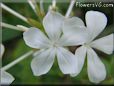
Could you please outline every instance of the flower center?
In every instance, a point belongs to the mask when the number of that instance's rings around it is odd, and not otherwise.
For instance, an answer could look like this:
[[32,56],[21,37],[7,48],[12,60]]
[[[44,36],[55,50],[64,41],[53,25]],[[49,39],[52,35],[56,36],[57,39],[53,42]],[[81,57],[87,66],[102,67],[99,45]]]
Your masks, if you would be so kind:
[[53,45],[53,47],[58,47],[59,45],[55,42]]
[[52,47],[59,47],[59,44],[56,42],[52,42]]
[[88,48],[90,48],[90,44],[89,43],[85,43],[84,46]]

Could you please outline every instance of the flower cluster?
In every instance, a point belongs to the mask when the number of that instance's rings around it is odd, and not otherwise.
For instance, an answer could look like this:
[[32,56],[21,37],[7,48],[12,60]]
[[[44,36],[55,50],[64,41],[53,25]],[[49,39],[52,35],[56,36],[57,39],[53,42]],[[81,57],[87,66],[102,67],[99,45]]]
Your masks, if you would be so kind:
[[[69,18],[65,18],[60,14],[56,12],[51,11],[50,10],[44,18],[43,21],[44,28],[46,32],[46,35],[43,34],[39,29],[35,28],[31,28],[23,34],[24,40],[27,45],[33,48],[40,49],[34,56],[34,57],[31,63],[31,67],[33,72],[35,76],[38,76],[47,73],[53,65],[55,56],[57,56],[58,63],[61,70],[64,74],[71,74],[71,76],[75,76],[79,74],[82,69],[86,55],[87,52],[87,59],[88,65],[87,63],[88,69],[88,75],[91,82],[98,83],[106,78],[106,70],[104,65],[101,61],[98,56],[92,48],[98,49],[99,50],[107,54],[111,54],[113,50],[113,34],[107,36],[102,38],[96,39],[95,39],[106,26],[107,22],[107,18],[106,17],[103,13],[95,11],[88,11],[85,18],[86,20],[86,25],[88,26],[85,26],[83,21],[80,18],[76,17]],[[71,46],[76,46],[78,45],[82,45],[75,51],[75,55],[74,55],[64,47]],[[98,20],[99,18],[99,22]]]
[[[61,15],[60,13],[54,10],[56,5],[56,1],[54,0],[53,0],[53,4],[50,8],[43,20],[42,25],[43,23],[44,32],[39,28],[34,27],[28,28],[24,26],[20,25],[15,26],[4,23],[2,23],[2,26],[21,31],[24,31],[23,36],[23,38],[25,42],[29,47],[33,48],[38,51],[34,52],[35,51],[31,51],[27,53],[8,65],[0,69],[1,73],[1,83],[4,84],[10,84],[14,81],[14,77],[6,71],[8,69],[16,64],[33,53],[34,57],[31,62],[31,68],[35,76],[39,76],[45,74],[50,70],[54,63],[56,57],[57,59],[58,65],[60,69],[63,74],[68,74],[72,77],[74,77],[78,75],[81,71],[83,67],[86,58],[87,56],[87,69],[89,80],[94,83],[99,83],[105,79],[106,77],[106,70],[105,66],[98,56],[95,51],[95,49],[103,52],[107,54],[112,54],[113,50],[113,34],[97,39],[96,39],[99,34],[104,30],[107,24],[107,17],[103,13],[96,11],[88,11],[85,16],[86,24],[86,26],[84,23],[80,18],[76,17],[72,17],[70,18],[68,17],[70,13],[75,2],[75,0],[72,1],[66,14],[66,16]],[[28,20],[24,17],[16,12],[12,10],[3,4],[1,4],[2,8],[13,14],[19,18],[26,22],[28,22]],[[77,46],[79,47],[75,50],[75,54],[74,54],[69,50],[68,46]],[[31,1],[29,0],[29,2],[32,8],[36,14],[38,14],[37,13],[34,6],[35,4],[31,3]],[[4,50],[4,48],[2,44],[1,47],[1,53],[0,60],[1,60]]]

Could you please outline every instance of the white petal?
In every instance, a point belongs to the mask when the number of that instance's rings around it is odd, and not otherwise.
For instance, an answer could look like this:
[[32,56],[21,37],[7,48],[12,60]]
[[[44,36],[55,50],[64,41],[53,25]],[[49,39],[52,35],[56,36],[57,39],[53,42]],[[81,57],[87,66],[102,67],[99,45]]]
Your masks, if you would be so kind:
[[50,39],[55,40],[57,40],[60,36],[62,31],[61,31],[62,29],[62,25],[64,17],[60,14],[56,12],[52,11],[49,11],[45,17],[44,16],[43,23],[44,27],[46,32]]
[[1,73],[1,84],[3,85],[7,85],[11,84],[14,80],[14,77],[12,75],[5,71],[1,70],[0,69]]
[[[80,47],[76,50],[75,54],[77,57],[78,61],[78,75],[80,73],[83,67],[85,61],[86,53],[86,47],[82,46]],[[75,74],[71,74],[72,78],[73,77],[77,75],[77,73]]]
[[85,43],[85,42],[87,39],[87,33],[86,28],[83,22],[80,18],[76,17],[71,17],[73,18],[66,19],[63,25],[63,30],[64,36],[61,38],[62,42],[60,42],[64,44],[62,45],[68,46],[77,45]]
[[95,48],[102,51],[103,52],[108,54],[112,54],[114,47],[114,34],[113,34],[106,36],[92,42],[91,46],[94,48]]
[[49,71],[52,66],[54,62],[55,53],[55,49],[48,49],[46,50],[44,52],[44,49],[41,53],[39,50],[40,53],[36,55],[33,59],[31,63],[31,66],[33,73],[35,76],[39,76],[45,74]]
[[29,30],[23,33],[24,40],[27,45],[33,48],[47,48],[49,45],[49,40],[39,29],[35,28],[30,28]]
[[0,44],[0,58],[2,58],[5,48],[4,48],[3,44]]
[[60,46],[57,50],[57,57],[59,66],[62,72],[65,74],[77,73],[77,63],[78,65],[77,61],[77,57],[74,55],[69,51],[61,47]]
[[102,30],[106,27],[107,21],[107,16],[106,18],[105,14],[102,13],[97,11],[88,11],[86,14],[85,19],[86,17],[86,22],[88,31],[91,37],[91,41],[92,40],[102,32],[100,31],[104,31]]
[[88,64],[88,72],[89,80],[94,83],[99,83],[105,79],[106,77],[106,71],[105,66],[102,62],[94,51],[94,50],[90,48],[90,49],[87,50],[87,54],[88,60],[87,59],[88,63],[87,66]]

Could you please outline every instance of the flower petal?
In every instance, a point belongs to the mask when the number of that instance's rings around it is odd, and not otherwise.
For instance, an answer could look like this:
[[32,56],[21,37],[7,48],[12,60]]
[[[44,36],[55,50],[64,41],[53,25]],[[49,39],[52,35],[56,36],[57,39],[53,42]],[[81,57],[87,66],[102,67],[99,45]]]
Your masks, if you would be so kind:
[[43,49],[43,51],[41,50],[43,52],[38,51],[41,52],[37,54],[33,59],[31,63],[31,67],[34,75],[37,76],[39,76],[45,74],[49,71],[53,64],[55,55],[55,50],[53,49],[48,49],[44,51]]
[[53,11],[49,11],[45,17],[44,16],[43,23],[44,27],[47,34],[51,40],[58,40],[58,38],[60,37],[62,30],[61,32],[62,28],[62,25],[64,18],[61,14],[58,13]]
[[57,57],[59,66],[61,70],[64,74],[68,74],[75,73],[78,71],[77,68],[77,63],[78,65],[77,61],[77,57],[74,55],[69,51],[61,47],[60,47],[58,48],[57,49]]
[[88,72],[89,80],[94,83],[99,83],[105,79],[106,77],[106,71],[105,66],[101,61],[97,55],[94,51],[94,50],[90,48],[90,49],[87,50],[88,62]]
[[102,51],[103,52],[108,54],[112,54],[113,53],[114,45],[114,34],[113,34],[106,36],[92,42],[91,45],[92,47]]
[[87,33],[86,28],[83,22],[80,18],[76,17],[71,17],[73,18],[66,19],[64,22],[63,27],[63,31],[64,35],[61,39],[61,43],[63,43],[63,45],[68,46],[77,45],[85,43],[85,42],[87,39]]
[[[86,55],[86,47],[82,46],[80,47],[76,50],[75,55],[77,56],[78,60],[78,74],[80,73],[83,67]],[[72,77],[75,77],[77,74],[77,73],[75,74],[71,74]]]
[[14,77],[12,75],[5,71],[1,70],[0,69],[1,73],[1,84],[3,85],[7,85],[11,84],[14,80]]
[[92,40],[102,32],[100,31],[104,31],[102,30],[106,27],[107,23],[107,16],[106,18],[105,14],[102,13],[97,11],[88,11],[86,14],[85,19],[86,17],[86,22],[88,31],[90,35],[91,39]]
[[26,44],[31,47],[34,48],[38,48],[36,49],[41,48],[47,48],[49,45],[49,40],[39,29],[35,28],[31,27],[33,28],[31,28],[27,31],[23,33],[23,37]]
[[1,47],[0,51],[1,49],[0,55],[0,59],[1,59],[5,50],[4,46],[2,45],[4,44],[0,44],[0,49]]

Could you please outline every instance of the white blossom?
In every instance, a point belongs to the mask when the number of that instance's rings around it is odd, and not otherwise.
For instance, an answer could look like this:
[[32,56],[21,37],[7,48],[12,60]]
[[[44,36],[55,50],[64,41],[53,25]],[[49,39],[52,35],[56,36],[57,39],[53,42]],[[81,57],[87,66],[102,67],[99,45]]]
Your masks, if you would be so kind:
[[[86,14],[85,18],[86,22],[86,28],[82,20],[76,17],[71,18],[67,19],[66,20],[63,26],[63,31],[65,35],[66,33],[66,36],[68,36],[75,33],[76,34],[72,37],[74,37],[76,41],[78,37],[81,41],[81,39],[85,39],[85,43],[81,44],[83,45],[81,46],[76,50],[75,55],[76,57],[77,55],[78,61],[78,73],[74,74],[71,74],[71,76],[77,76],[75,75],[79,74],[83,67],[86,55],[87,53],[87,68],[89,80],[94,83],[98,83],[105,79],[106,77],[106,70],[105,66],[100,59],[93,49],[97,49],[107,54],[111,54],[113,51],[113,34],[111,34],[107,36],[97,39],[95,39],[104,29],[105,28],[107,23],[107,19],[105,15],[103,13],[96,11],[88,11]],[[77,36],[81,34],[84,37],[80,38]]]
[[60,68],[60,69],[64,74],[68,74],[73,73],[77,71],[77,60],[76,56],[69,51],[64,47],[69,46],[71,46],[75,44],[82,44],[83,42],[83,40],[79,41],[79,40],[74,41],[70,41],[69,38],[70,37],[64,36],[64,34],[62,32],[62,28],[63,22],[65,18],[60,14],[56,12],[50,10],[44,18],[43,20],[43,24],[46,34],[46,35],[40,30],[36,28],[31,28],[23,34],[24,40],[27,45],[33,48],[40,49],[34,56],[34,57],[31,63],[31,67],[34,75],[37,76],[41,76],[39,75],[45,74],[49,71],[52,66],[54,62],[55,57],[57,56],[58,64]]

